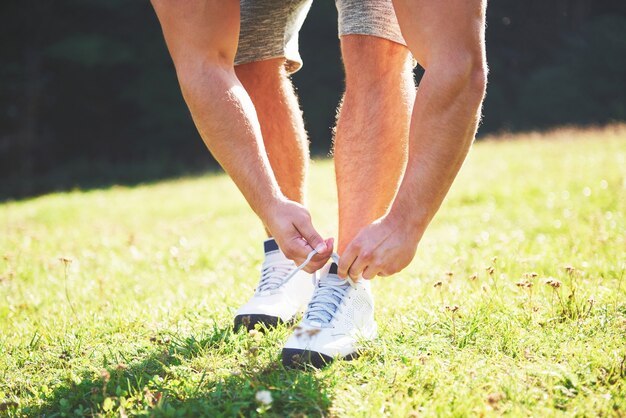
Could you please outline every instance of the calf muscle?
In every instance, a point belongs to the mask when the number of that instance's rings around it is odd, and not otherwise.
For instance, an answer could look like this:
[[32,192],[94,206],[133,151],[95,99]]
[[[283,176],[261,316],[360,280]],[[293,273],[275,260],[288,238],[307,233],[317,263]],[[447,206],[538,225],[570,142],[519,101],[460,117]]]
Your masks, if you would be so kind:
[[420,235],[437,211],[464,160],[476,133],[486,82],[486,68],[484,40],[484,19],[486,2],[482,0],[444,0],[436,2],[417,0],[393,0],[403,33],[412,52],[425,67],[425,73],[416,96],[411,122],[408,166],[395,203],[391,211],[392,216],[413,223]]
[[265,148],[273,171],[282,192],[287,198],[302,204],[306,203],[305,183],[309,157],[307,136],[301,110],[292,84],[285,69],[285,58],[277,58],[240,65],[235,68],[238,77],[249,94],[256,109],[260,124]]
[[406,48],[396,43],[372,36],[351,35],[342,37],[342,52],[346,74],[346,91],[338,116],[334,149],[339,205],[339,253],[343,252],[347,245],[361,229],[386,213],[394,197],[406,164],[409,117],[415,91],[411,59]]
[[283,198],[270,167],[263,145],[260,127],[254,107],[247,93],[235,75],[233,63],[237,47],[239,22],[239,2],[234,0],[220,1],[185,0],[180,2],[168,0],[153,0],[153,5],[161,23],[166,42],[174,63],[182,92],[202,139],[215,157],[240,189],[255,212],[265,220],[274,201]]

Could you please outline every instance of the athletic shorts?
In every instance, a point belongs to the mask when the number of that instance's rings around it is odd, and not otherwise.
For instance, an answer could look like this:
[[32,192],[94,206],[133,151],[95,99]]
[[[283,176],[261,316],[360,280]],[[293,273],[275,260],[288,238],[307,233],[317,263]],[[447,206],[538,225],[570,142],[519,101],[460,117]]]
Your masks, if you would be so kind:
[[[296,73],[303,65],[298,46],[298,35],[313,1],[311,0],[240,0],[241,8],[241,19],[239,43],[234,65],[285,57],[287,73]],[[338,13],[338,36],[355,34],[376,36],[406,45],[401,33],[391,0],[335,0]]]

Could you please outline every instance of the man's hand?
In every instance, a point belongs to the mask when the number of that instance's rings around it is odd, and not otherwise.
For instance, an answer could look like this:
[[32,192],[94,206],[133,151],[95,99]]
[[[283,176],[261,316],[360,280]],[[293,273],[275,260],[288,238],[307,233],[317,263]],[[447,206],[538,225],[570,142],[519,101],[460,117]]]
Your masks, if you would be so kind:
[[391,218],[387,216],[379,219],[361,230],[348,246],[341,256],[338,268],[338,274],[342,279],[349,275],[354,281],[361,278],[372,279],[376,276],[388,276],[400,271],[408,265],[415,256],[417,246],[422,234],[414,229],[407,227],[405,223]]
[[481,104],[485,94],[487,70],[485,47],[485,21],[487,0],[443,0],[435,1],[413,0],[393,0],[394,9],[405,41],[414,58],[421,64],[425,71],[420,81],[413,106],[409,136],[409,155],[402,181],[387,215],[361,230],[341,254],[338,276],[358,279],[361,274],[365,279],[392,274],[407,266],[414,256],[421,236],[440,206],[472,145],[480,117]]
[[310,273],[318,270],[325,265],[332,253],[334,242],[333,237],[325,240],[319,235],[313,226],[309,212],[301,205],[295,202],[287,200],[283,200],[273,208],[266,221],[267,226],[280,248],[287,257],[299,265],[304,261],[309,253],[314,249],[318,252],[307,265],[304,270]]

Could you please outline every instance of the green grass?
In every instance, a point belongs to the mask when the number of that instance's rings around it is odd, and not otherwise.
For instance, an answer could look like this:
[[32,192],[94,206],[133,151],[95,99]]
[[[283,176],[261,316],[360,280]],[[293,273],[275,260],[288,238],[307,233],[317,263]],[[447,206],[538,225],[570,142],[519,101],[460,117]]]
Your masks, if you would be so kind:
[[[337,363],[321,371],[288,371],[279,364],[281,345],[291,331],[282,327],[263,336],[232,333],[232,314],[254,289],[261,260],[262,228],[230,181],[220,174],[144,186],[64,193],[0,205],[0,416],[129,415],[176,416],[322,415],[329,416],[500,416],[624,416],[626,412],[626,126],[592,130],[566,130],[477,143],[450,194],[421,243],[415,261],[395,277],[374,280],[380,338],[369,344],[359,360]],[[325,236],[336,233],[336,203],[331,162],[319,161],[312,165],[310,198],[314,220]],[[257,391],[270,390],[274,401],[266,407],[254,400]],[[544,283],[551,277],[562,285],[556,288]]]

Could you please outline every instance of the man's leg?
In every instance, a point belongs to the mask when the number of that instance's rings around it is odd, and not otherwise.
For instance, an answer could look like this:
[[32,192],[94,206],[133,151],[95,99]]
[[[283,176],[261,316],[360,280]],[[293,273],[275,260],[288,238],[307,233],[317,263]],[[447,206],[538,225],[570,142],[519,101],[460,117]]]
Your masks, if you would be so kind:
[[339,214],[339,240],[338,249],[340,254],[360,230],[385,214],[393,199],[405,169],[410,116],[415,94],[415,87],[412,69],[412,59],[407,48],[401,44],[375,36],[359,35],[343,35],[341,39],[341,47],[346,76],[346,90],[338,116],[334,150],[338,192]]
[[[409,120],[415,87],[413,80],[412,60],[405,46],[379,37],[364,35],[343,35],[341,39],[341,47],[346,73],[346,90],[338,117],[335,141],[335,163],[339,201],[339,252],[343,251],[354,235],[367,225],[384,214],[392,202],[406,163]],[[357,339],[370,340],[376,336],[377,328],[374,318],[374,305],[368,281],[362,280],[352,285],[337,276],[337,267],[334,263],[321,271],[320,279],[300,326],[286,342],[282,354],[283,364],[290,367],[305,363],[320,367],[339,357],[352,358],[357,354]]]
[[[346,90],[338,116],[335,144],[335,160],[339,205],[339,252],[342,253],[352,238],[365,226],[386,213],[394,197],[406,165],[409,118],[415,92],[412,70],[412,60],[403,42],[390,0],[337,0],[342,52],[346,75]],[[321,270],[319,281],[300,325],[287,341],[282,352],[282,361],[287,367],[305,363],[320,367],[336,358],[352,358],[357,355],[358,340],[372,340],[378,332],[374,316],[374,304],[368,281],[349,282],[338,277],[338,266],[333,263]]]
[[[291,200],[305,205],[305,179],[308,162],[308,143],[299,104],[289,76],[303,64],[298,49],[298,33],[310,6],[310,0],[299,0],[279,3],[274,0],[241,0],[241,31],[235,70],[238,77],[249,94],[257,112],[268,158],[282,193]],[[235,317],[235,329],[242,327],[253,329],[258,323],[270,328],[281,322],[290,322],[301,308],[309,302],[313,289],[312,275],[301,272],[287,280],[296,267],[280,250],[271,236],[271,231],[267,230],[269,237],[263,244],[265,257],[261,270],[261,278],[252,297],[237,310]]]
[[297,262],[302,262],[314,247],[320,252],[307,267],[307,271],[314,271],[324,265],[330,255],[330,249],[312,226],[310,215],[303,206],[286,198],[281,191],[272,171],[264,146],[260,126],[252,101],[235,74],[234,63],[239,31],[239,0],[219,1],[197,1],[151,0],[160,21],[169,50],[175,65],[181,89],[199,132],[211,152],[240,189],[252,208],[261,218],[287,256]]
[[[309,158],[307,138],[301,113],[295,92],[287,73],[285,58],[272,58],[239,65],[235,69],[238,77],[249,94],[257,111],[266,149],[271,166],[283,194],[291,200],[305,204],[305,176]],[[287,282],[283,279],[297,267],[291,262],[275,246],[273,239],[269,239],[264,242],[265,259],[263,265],[261,279],[253,296],[236,311],[234,326],[236,330],[243,326],[248,330],[254,329],[257,324],[262,324],[266,327],[272,327],[280,323],[291,321],[296,313],[308,302],[313,291],[312,275],[301,272]],[[267,229],[267,234],[271,237],[271,232]]]
[[[238,77],[249,94],[257,111],[268,157],[282,193],[291,200],[305,204],[305,176],[309,158],[308,145],[302,116],[294,90],[285,68],[285,58],[275,58],[238,65],[235,69]],[[295,267],[273,244],[273,240],[269,239],[264,242],[265,259],[262,267],[263,275],[254,295],[236,312],[234,326],[236,330],[243,326],[252,330],[258,323],[270,328],[282,322],[289,322],[304,304],[308,303],[313,291],[311,275],[300,273],[286,283],[284,279]],[[271,237],[271,232],[266,229],[267,234]]]
[[409,157],[403,179],[392,206],[383,218],[362,230],[343,252],[338,271],[340,276],[372,278],[378,275],[386,276],[404,269],[415,256],[417,246],[427,226],[439,208],[462,164],[473,141],[480,117],[481,104],[485,93],[487,70],[484,38],[485,28],[486,0],[393,0],[398,20],[408,47],[415,58],[426,69],[414,102],[409,139]]
[[[342,35],[341,46],[346,75],[346,90],[338,117],[335,141],[335,160],[339,205],[339,249],[340,253],[361,229],[385,213],[394,197],[406,163],[409,117],[415,89],[412,72],[412,60],[406,47],[396,42],[370,35]],[[372,340],[378,332],[374,316],[374,304],[368,281],[363,280],[351,284],[337,277],[337,267],[334,263],[321,271],[319,281],[300,325],[287,341],[282,352],[282,363],[290,367],[306,363],[319,368],[337,358],[352,358],[357,355],[358,340]]]
[[308,142],[302,115],[294,89],[285,67],[285,58],[276,58],[235,66],[237,76],[250,96],[256,109],[260,124],[266,151],[274,174],[282,192],[288,199],[298,202],[304,205],[306,200],[305,182],[309,159]]

